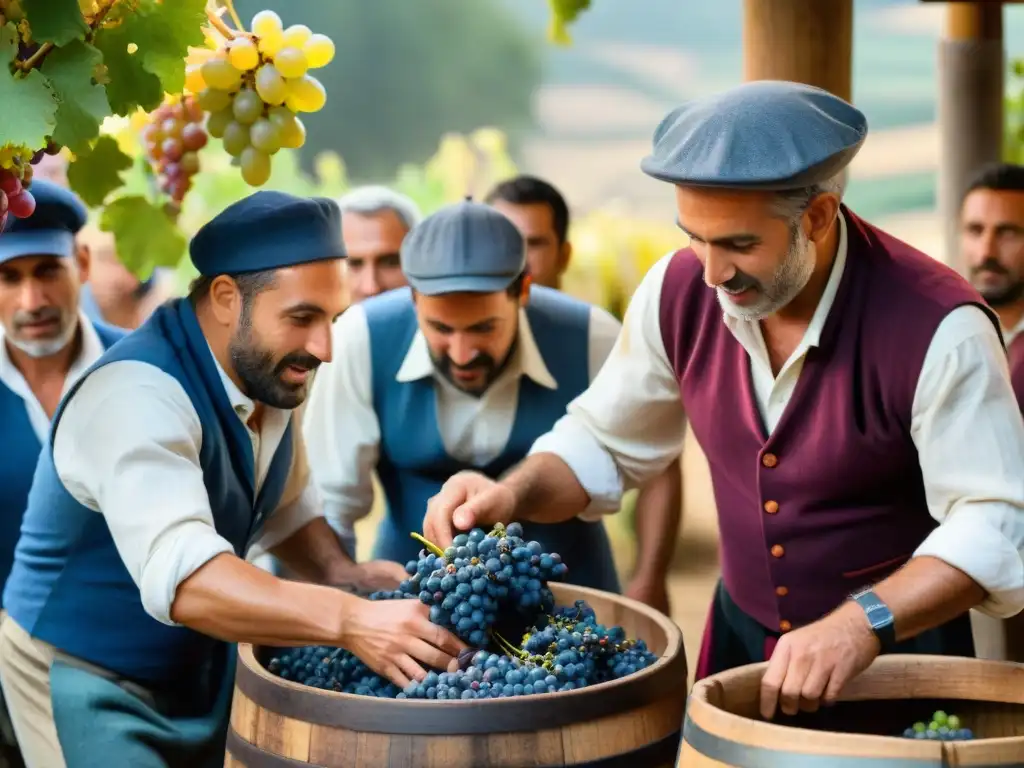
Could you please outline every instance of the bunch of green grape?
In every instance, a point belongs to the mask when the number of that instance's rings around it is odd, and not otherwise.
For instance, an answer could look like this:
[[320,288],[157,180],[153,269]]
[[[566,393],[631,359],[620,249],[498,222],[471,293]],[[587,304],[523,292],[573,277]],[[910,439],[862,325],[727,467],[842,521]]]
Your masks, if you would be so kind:
[[271,172],[271,157],[281,148],[297,149],[305,144],[305,127],[296,113],[313,113],[322,109],[326,100],[325,88],[309,71],[326,65],[334,58],[335,46],[331,39],[324,34],[314,34],[304,25],[293,25],[285,29],[279,16],[272,11],[264,10],[253,16],[250,32],[239,32],[190,76],[189,88],[198,94],[198,103],[209,115],[206,128],[209,135],[222,141],[225,151],[237,159],[244,181],[257,188],[267,181]]
[[959,717],[954,714],[948,714],[941,710],[934,713],[930,722],[918,722],[904,731],[903,737],[921,740],[930,740],[953,741],[972,740],[974,736],[972,730],[963,726]]

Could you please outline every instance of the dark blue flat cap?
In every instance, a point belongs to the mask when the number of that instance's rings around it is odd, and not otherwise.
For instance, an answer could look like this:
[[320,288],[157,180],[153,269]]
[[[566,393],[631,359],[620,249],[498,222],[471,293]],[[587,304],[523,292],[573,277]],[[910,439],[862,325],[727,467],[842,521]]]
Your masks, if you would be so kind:
[[440,209],[416,225],[406,237],[401,248],[401,263],[403,272],[412,288],[425,296],[460,292],[491,293],[505,290],[526,268],[526,250],[523,238],[515,224],[503,214],[488,205],[467,200]]
[[317,261],[344,258],[346,254],[341,237],[341,213],[335,201],[320,197],[306,198],[275,191],[258,191],[228,207],[201,228],[192,239],[190,245],[191,260],[198,271],[205,276],[228,275],[285,268]]
[[844,100],[824,90],[799,83],[780,81],[753,81],[713,96],[690,101],[669,113],[655,130],[652,153],[642,160],[641,169],[653,178],[679,185],[783,191],[809,186],[834,177],[852,161],[867,135],[867,121],[863,113]]
[[0,238],[0,263],[24,256],[39,256],[48,255],[69,257],[75,254],[75,235],[87,222],[87,209],[78,196],[66,189],[53,183],[41,179],[33,181],[30,190],[37,203],[32,216],[22,219],[9,215]]

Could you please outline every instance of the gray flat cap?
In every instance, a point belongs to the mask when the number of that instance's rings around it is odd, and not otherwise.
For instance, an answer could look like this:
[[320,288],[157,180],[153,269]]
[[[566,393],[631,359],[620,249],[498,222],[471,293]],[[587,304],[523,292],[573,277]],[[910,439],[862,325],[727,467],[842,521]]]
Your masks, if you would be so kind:
[[401,267],[411,287],[423,295],[435,295],[458,292],[491,293],[504,290],[524,271],[526,264],[525,242],[517,227],[507,217],[488,205],[468,200],[442,208],[426,218],[411,230],[404,240],[401,249]]
[[669,113],[655,130],[652,153],[642,160],[641,169],[653,178],[679,185],[783,191],[808,186],[834,177],[854,159],[868,133],[865,115],[849,103],[822,89],[788,81],[753,81],[713,96],[690,101]]

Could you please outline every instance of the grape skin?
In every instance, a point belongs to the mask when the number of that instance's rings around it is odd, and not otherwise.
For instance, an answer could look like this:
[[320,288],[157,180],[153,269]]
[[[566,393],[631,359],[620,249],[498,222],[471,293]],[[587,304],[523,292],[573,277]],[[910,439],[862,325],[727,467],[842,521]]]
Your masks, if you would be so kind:
[[[317,646],[289,649],[272,658],[267,667],[273,674],[314,687],[359,695],[403,699],[481,700],[567,691],[625,677],[658,661],[642,640],[629,641],[621,627],[607,627],[598,623],[594,611],[581,600],[570,607],[556,608],[546,581],[564,577],[568,570],[556,553],[544,553],[539,543],[523,541],[521,525],[514,524],[487,534],[479,529],[457,536],[442,557],[425,551],[405,567],[410,576],[396,591],[374,593],[369,599],[418,599],[431,606],[430,620],[454,632],[474,647],[460,654],[457,672],[430,671],[423,681],[413,681],[403,690],[377,675],[345,649]],[[516,647],[504,647],[490,634],[500,615],[516,614],[527,621],[530,627]]]

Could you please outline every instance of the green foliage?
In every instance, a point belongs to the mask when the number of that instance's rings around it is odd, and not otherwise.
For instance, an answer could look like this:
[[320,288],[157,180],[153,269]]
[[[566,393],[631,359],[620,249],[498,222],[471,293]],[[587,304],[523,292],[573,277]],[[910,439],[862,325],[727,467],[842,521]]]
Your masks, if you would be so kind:
[[88,150],[89,142],[98,136],[101,122],[112,113],[103,87],[93,81],[93,73],[103,59],[102,54],[94,47],[80,40],[75,40],[65,46],[55,49],[46,59],[40,71],[48,79],[58,101],[56,117],[57,123],[53,136],[54,141],[67,147],[74,152]]
[[90,148],[79,155],[74,163],[69,166],[68,171],[69,183],[87,206],[94,207],[101,206],[110,194],[124,185],[123,172],[133,167],[133,160],[120,149],[115,139],[109,136],[103,136]]
[[118,197],[106,206],[100,218],[100,229],[114,233],[117,255],[127,268],[142,279],[147,279],[155,267],[172,267],[178,264],[186,250],[186,239],[168,212],[140,195]]
[[1007,75],[1007,93],[1004,105],[1004,160],[1011,163],[1024,164],[1024,60],[1016,59],[1010,62],[1009,71]]
[[392,177],[405,162],[422,163],[431,155],[442,135],[450,131],[467,132],[485,125],[497,126],[515,139],[532,127],[532,98],[542,79],[540,55],[543,37],[526,32],[513,13],[496,0],[337,0],[315,3],[297,3],[287,0],[236,0],[235,6],[246,24],[257,11],[267,7],[279,13],[286,24],[302,23],[331,37],[336,45],[335,59],[324,69],[322,79],[330,94],[324,110],[305,121],[309,135],[302,156],[307,169],[317,154],[329,150],[341,153],[353,178],[366,180]]
[[[6,145],[27,146],[34,149],[44,146],[55,126],[58,102],[49,82],[39,71],[29,71],[26,76],[9,68],[9,64],[14,60],[18,50],[18,34],[14,23],[6,23],[0,30],[0,104],[3,110],[4,119],[0,120],[0,149]],[[18,119],[10,119],[16,114]]]
[[25,16],[32,28],[34,41],[41,43],[51,42],[55,45],[62,46],[82,37],[87,33],[88,27],[79,9],[78,0],[24,0],[23,5]]

